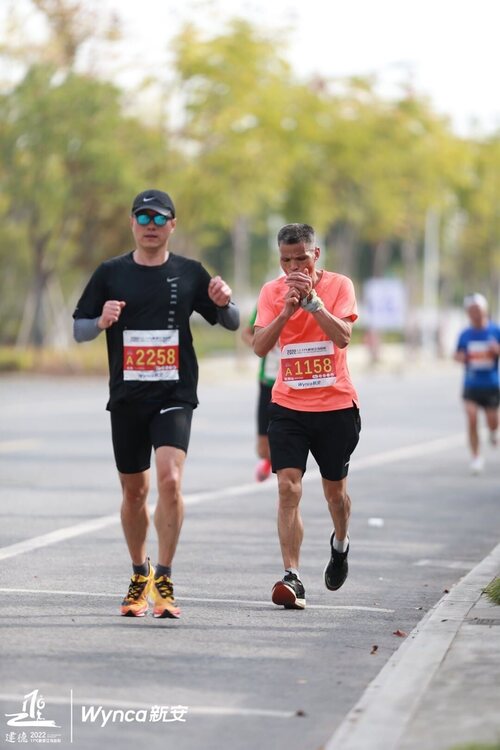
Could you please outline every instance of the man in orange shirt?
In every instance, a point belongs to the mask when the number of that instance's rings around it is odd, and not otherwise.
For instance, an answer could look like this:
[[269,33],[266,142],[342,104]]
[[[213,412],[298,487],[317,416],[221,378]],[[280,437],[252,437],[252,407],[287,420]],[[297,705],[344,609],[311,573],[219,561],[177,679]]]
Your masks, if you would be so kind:
[[270,407],[269,438],[273,471],[277,474],[279,495],[278,532],[286,575],[273,586],[272,601],[287,608],[304,609],[306,603],[304,587],[299,575],[299,557],[303,534],[303,525],[299,509],[302,492],[302,480],[310,451],[319,466],[325,496],[333,524],[330,540],[330,557],[324,571],[325,586],[335,591],[343,585],[348,573],[350,499],[347,493],[347,477],[350,457],[358,442],[361,427],[357,395],[350,378],[346,360],[346,348],[350,340],[353,322],[358,318],[353,284],[348,277],[317,268],[320,251],[316,244],[314,228],[306,224],[287,224],[278,233],[280,263],[285,275],[265,284],[260,293],[255,324],[254,351],[259,356],[265,356],[278,341],[281,348],[281,367],[273,389]]

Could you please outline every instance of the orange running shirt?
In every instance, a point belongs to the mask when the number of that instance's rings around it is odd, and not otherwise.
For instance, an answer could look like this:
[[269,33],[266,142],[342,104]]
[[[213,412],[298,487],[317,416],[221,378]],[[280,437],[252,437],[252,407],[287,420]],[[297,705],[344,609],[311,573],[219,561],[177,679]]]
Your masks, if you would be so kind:
[[[340,349],[330,340],[317,323],[313,315],[299,308],[289,319],[282,330],[279,340],[281,351],[281,367],[272,392],[272,401],[284,407],[301,411],[326,411],[350,408],[355,403],[358,407],[358,398],[350,378],[346,356],[347,348]],[[315,290],[324,303],[327,310],[338,318],[349,318],[354,322],[358,316],[353,284],[348,277],[324,270]],[[287,289],[285,277],[282,276],[265,284],[260,293],[255,327],[266,327],[281,313]]]

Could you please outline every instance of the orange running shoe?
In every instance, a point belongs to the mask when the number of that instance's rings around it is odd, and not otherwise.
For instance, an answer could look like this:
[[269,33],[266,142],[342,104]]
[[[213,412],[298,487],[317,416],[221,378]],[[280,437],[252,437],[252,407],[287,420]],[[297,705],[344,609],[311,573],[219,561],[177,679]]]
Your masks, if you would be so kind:
[[176,604],[174,597],[172,580],[165,575],[155,578],[151,591],[152,599],[154,604],[153,615],[156,618],[179,618],[181,613],[180,609]]
[[266,458],[259,460],[256,467],[256,481],[262,482],[266,480],[270,475],[272,470],[271,461]]
[[134,574],[131,579],[127,594],[121,604],[121,615],[131,617],[142,617],[148,612],[148,596],[153,586],[154,578],[154,570],[148,558],[149,572],[147,576],[139,574]]

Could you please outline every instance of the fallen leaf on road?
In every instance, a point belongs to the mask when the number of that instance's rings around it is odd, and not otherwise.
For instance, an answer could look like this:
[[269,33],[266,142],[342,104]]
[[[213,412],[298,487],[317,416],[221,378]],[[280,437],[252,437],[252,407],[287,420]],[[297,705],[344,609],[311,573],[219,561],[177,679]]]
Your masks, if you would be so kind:
[[392,633],[395,635],[399,637],[406,637],[407,635],[407,633],[406,632],[399,629],[398,629]]
[[378,645],[373,645],[372,648],[371,652],[369,653],[374,654],[376,653],[378,649]]

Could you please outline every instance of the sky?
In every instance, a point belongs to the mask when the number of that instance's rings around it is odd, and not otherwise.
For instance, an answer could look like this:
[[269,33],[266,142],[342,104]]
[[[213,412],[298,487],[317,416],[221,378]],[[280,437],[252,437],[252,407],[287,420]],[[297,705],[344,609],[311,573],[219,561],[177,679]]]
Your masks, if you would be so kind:
[[[168,45],[183,21],[193,20],[214,33],[221,30],[228,19],[235,16],[243,17],[276,33],[276,46],[290,62],[299,78],[317,74],[325,76],[340,76],[376,73],[382,82],[382,88],[389,95],[398,83],[410,83],[418,94],[429,96],[436,111],[449,116],[457,133],[464,135],[481,135],[500,127],[500,0],[336,0],[183,0],[150,0],[142,5],[135,0],[104,0],[99,6],[117,12],[125,38],[122,53],[124,66],[132,62],[136,71],[152,71],[168,62]],[[283,28],[288,28],[288,45],[284,45]]]

